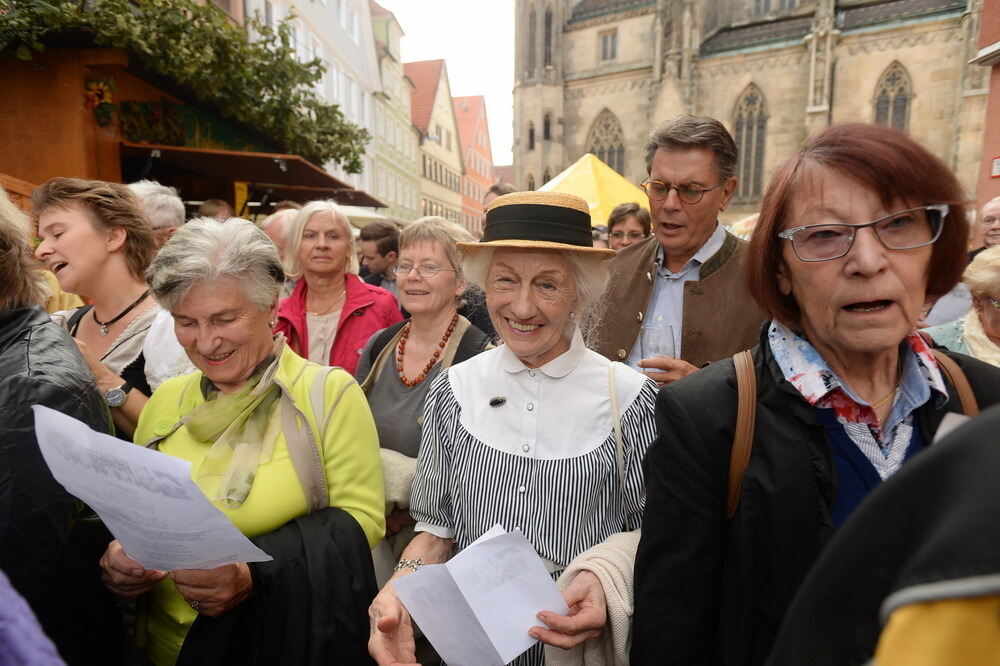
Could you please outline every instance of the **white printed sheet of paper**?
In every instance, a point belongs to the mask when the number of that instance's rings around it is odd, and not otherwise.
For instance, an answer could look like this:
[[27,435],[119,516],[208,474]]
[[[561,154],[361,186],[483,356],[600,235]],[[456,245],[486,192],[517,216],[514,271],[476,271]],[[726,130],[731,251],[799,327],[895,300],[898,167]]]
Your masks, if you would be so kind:
[[542,610],[565,615],[570,611],[543,563],[525,537],[518,531],[505,533],[502,527],[496,526],[445,564],[424,566],[415,572],[393,582],[393,586],[408,611],[445,663],[461,666],[504,666],[538,642],[527,633],[531,627],[542,625],[535,615]]
[[147,568],[169,571],[181,569],[209,569],[232,563],[270,561],[271,557],[251,542],[200,490],[191,479],[189,462],[94,431],[82,422],[44,406],[34,405],[37,440],[44,458],[56,480],[95,511],[122,546],[126,554]]

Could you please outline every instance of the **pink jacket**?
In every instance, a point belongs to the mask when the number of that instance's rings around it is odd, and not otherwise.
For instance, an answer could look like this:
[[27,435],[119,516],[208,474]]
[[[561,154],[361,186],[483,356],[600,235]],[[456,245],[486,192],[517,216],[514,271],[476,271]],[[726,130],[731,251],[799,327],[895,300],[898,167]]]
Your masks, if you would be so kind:
[[[331,351],[329,365],[341,367],[353,375],[363,348],[372,334],[402,320],[402,315],[394,296],[385,289],[364,283],[357,275],[347,274],[345,280],[346,296]],[[284,333],[291,349],[304,358],[308,358],[309,333],[307,328],[306,305],[307,287],[305,279],[300,279],[291,295],[280,302],[275,332]]]

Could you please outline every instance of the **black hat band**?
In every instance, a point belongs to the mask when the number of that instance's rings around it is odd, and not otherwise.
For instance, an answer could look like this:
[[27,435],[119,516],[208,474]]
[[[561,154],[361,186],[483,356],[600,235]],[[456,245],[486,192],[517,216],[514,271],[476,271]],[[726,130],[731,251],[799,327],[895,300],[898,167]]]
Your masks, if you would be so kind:
[[517,240],[550,242],[592,248],[591,215],[578,210],[561,206],[534,204],[508,204],[491,209],[487,213],[487,219],[482,242]]

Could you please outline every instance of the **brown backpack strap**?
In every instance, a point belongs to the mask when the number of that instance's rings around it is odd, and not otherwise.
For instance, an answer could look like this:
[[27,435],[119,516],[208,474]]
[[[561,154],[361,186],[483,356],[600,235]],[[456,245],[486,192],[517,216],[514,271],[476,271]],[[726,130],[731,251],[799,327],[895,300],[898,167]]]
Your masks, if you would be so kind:
[[978,403],[966,376],[956,362],[942,352],[936,349],[931,349],[933,355],[946,379],[957,392],[964,414],[971,417],[979,413]]
[[726,510],[727,519],[733,517],[739,504],[744,473],[748,464],[752,450],[755,426],[756,404],[756,380],[753,359],[750,351],[742,351],[733,356],[737,379],[738,399],[738,408],[736,426],[731,452],[728,478]]

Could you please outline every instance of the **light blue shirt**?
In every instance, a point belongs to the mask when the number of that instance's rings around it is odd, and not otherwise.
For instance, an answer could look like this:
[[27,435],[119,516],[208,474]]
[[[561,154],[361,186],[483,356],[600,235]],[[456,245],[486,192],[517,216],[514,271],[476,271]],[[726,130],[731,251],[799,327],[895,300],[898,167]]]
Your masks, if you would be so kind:
[[[700,280],[700,267],[723,247],[727,232],[723,226],[717,222],[714,232],[688,262],[677,272],[672,272],[665,266],[663,247],[658,247],[655,263],[655,277],[653,289],[643,320],[643,325],[671,325],[674,341],[674,356],[680,359],[683,316],[684,282]],[[638,362],[642,359],[641,350],[641,329],[628,356],[627,365],[639,370]]]

